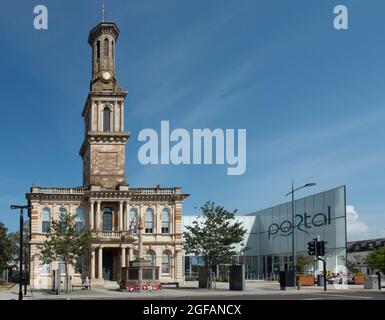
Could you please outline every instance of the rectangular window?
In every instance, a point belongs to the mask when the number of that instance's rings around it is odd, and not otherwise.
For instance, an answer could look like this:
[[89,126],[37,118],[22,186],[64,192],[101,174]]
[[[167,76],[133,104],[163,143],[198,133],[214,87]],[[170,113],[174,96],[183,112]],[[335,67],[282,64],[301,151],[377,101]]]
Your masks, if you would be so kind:
[[50,227],[50,221],[43,221],[42,224],[42,231],[43,233],[47,233]]
[[162,222],[162,226],[161,231],[163,233],[169,233],[169,226],[168,222]]
[[83,258],[81,257],[77,257],[76,260],[75,273],[80,274],[84,273],[83,272]]

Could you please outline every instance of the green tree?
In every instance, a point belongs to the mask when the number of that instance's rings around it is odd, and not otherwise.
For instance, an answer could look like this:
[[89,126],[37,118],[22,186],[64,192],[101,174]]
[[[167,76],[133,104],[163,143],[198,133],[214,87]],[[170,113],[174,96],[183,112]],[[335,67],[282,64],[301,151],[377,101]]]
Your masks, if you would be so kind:
[[314,257],[306,256],[302,255],[298,255],[297,260],[297,267],[298,273],[304,273],[304,270],[306,265],[310,265],[315,263],[315,261]]
[[385,247],[382,247],[377,249],[372,252],[367,256],[366,261],[367,264],[370,268],[379,270],[383,272],[385,272]]
[[[230,212],[220,206],[216,206],[213,201],[207,201],[201,208],[201,214],[198,219],[194,221],[192,225],[186,227],[187,232],[184,232],[184,248],[187,254],[193,254],[204,258],[205,265],[210,271],[213,265],[223,263],[228,263],[233,255],[239,255],[245,249],[242,243],[247,229],[242,228],[242,222],[236,222],[234,218],[237,210]],[[208,281],[208,287],[211,288],[212,282],[211,272]]]
[[0,223],[0,272],[3,272],[7,267],[7,262],[9,262],[12,258],[12,253],[13,249],[12,247],[12,243],[8,236],[7,232],[8,230],[3,223]]
[[77,230],[75,223],[75,216],[68,214],[62,212],[57,220],[52,222],[50,227],[46,235],[46,239],[43,245],[39,246],[40,251],[39,256],[43,263],[50,263],[53,261],[63,261],[65,268],[65,273],[66,283],[65,287],[67,292],[69,291],[69,278],[68,269],[70,265],[77,269],[78,265],[78,258],[85,255],[89,254],[91,249],[91,232],[85,229]]
[[[24,221],[23,230],[23,261],[26,268],[25,270],[30,270],[28,269],[29,261],[29,245],[30,229],[29,224],[30,226],[29,220]],[[20,231],[18,230],[15,232],[9,233],[8,237],[12,243],[12,254],[13,258],[15,261],[19,261],[19,257],[20,253],[19,249],[20,245]]]

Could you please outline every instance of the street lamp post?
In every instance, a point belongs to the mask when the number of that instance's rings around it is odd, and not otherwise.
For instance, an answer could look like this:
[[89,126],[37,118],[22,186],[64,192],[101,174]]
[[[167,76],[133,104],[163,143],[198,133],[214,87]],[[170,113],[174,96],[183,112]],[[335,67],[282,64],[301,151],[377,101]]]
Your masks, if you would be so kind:
[[296,278],[295,276],[296,272],[295,261],[296,257],[295,252],[295,227],[294,223],[295,217],[295,210],[294,205],[295,207],[294,196],[294,192],[306,187],[314,186],[317,184],[315,183],[308,183],[298,188],[294,189],[294,183],[292,180],[292,188],[291,192],[288,193],[284,196],[287,196],[291,194],[292,198],[291,210],[292,212],[292,271],[294,271],[294,285],[296,285]]
[[20,240],[19,247],[20,245],[19,252],[19,261],[20,265],[19,270],[19,300],[23,300],[22,284],[23,280],[23,271],[22,267],[23,261],[23,223],[24,225],[23,218],[23,209],[27,209],[30,207],[27,205],[28,206],[11,205],[11,209],[20,209]]

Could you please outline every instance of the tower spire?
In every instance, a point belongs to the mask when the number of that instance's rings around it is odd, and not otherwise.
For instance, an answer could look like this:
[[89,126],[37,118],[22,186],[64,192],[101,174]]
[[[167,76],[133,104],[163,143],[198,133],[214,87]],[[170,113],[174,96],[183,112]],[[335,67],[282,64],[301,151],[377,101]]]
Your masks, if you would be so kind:
[[102,3],[102,10],[101,8],[102,12],[102,22],[105,22],[105,9],[104,0]]

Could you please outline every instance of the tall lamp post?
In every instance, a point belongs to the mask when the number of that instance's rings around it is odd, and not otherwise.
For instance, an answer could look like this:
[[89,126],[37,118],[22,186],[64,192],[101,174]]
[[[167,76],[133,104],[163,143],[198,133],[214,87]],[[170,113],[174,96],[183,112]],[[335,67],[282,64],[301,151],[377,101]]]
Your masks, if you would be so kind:
[[[17,300],[23,300],[22,284],[23,282],[23,271],[22,267],[23,261],[23,223],[24,225],[23,218],[23,211],[24,209],[28,209],[29,207],[28,205],[24,206],[15,205],[11,205],[10,209],[20,209],[20,230],[19,259],[20,264],[19,271],[19,299]],[[26,278],[25,281],[27,280]]]
[[[303,188],[308,187],[314,186],[317,184],[315,183],[308,183],[302,186],[295,189],[294,188],[294,183],[292,180],[292,190],[284,196],[292,195],[292,241],[292,269],[294,272],[294,276],[296,272],[295,263],[295,230],[294,219],[295,215],[294,210],[295,212],[294,205],[294,193],[299,190]],[[294,285],[296,281],[296,277],[294,277]]]

